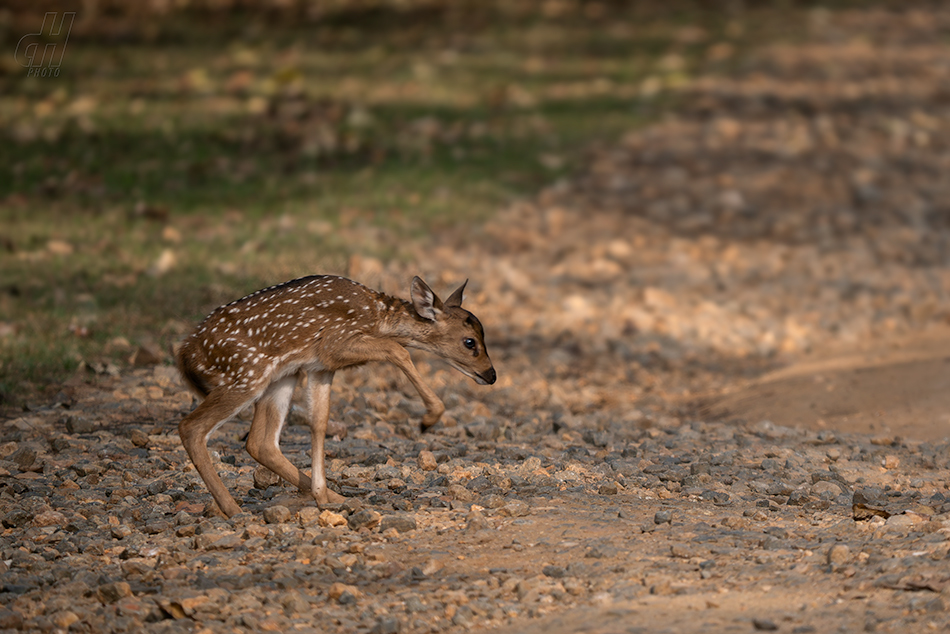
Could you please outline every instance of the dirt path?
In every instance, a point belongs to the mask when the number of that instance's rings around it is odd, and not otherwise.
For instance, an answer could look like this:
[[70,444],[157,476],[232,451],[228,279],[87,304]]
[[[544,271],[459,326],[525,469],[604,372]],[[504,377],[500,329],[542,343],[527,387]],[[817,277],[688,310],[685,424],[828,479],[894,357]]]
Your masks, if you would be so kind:
[[818,359],[803,360],[763,376],[750,385],[716,400],[709,409],[713,415],[754,420],[770,420],[781,425],[795,425],[817,430],[832,429],[869,435],[898,437],[914,440],[937,441],[950,436],[950,336],[900,338],[846,350]]

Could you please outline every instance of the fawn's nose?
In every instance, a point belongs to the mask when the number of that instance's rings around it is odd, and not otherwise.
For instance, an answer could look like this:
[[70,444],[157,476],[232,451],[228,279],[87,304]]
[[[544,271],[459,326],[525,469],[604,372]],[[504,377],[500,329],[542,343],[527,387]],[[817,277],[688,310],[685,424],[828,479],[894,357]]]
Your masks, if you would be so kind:
[[496,379],[496,373],[493,367],[487,371],[480,375],[485,382],[490,385],[495,383]]

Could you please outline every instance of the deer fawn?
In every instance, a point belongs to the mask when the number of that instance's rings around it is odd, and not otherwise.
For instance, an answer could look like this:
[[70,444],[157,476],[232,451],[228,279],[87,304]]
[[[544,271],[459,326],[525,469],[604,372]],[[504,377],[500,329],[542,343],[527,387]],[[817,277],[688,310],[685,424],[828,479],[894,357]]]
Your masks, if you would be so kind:
[[[419,375],[406,348],[416,348],[435,353],[481,385],[493,384],[497,377],[485,347],[483,327],[475,316],[461,307],[464,283],[443,303],[418,276],[411,281],[411,302],[380,293],[348,279],[335,276],[308,276],[264,289],[214,310],[182,344],[175,357],[184,382],[204,400],[179,423],[179,433],[184,447],[221,510],[229,517],[241,511],[215,470],[207,447],[210,434],[252,402],[256,404],[245,448],[254,459],[300,489],[309,492],[318,503],[341,502],[344,498],[327,487],[324,463],[324,442],[329,414],[330,388],[335,371],[373,361],[390,361],[402,371],[422,397],[427,410],[421,421],[422,431],[437,423],[445,406]],[[312,441],[311,476],[294,466],[280,451],[279,441],[296,384],[305,380]]]

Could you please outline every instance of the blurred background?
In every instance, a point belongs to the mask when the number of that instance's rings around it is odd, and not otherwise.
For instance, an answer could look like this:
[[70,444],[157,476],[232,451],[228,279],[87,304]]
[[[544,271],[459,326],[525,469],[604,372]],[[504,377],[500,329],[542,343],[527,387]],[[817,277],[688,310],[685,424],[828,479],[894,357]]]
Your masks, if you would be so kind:
[[[468,304],[482,319],[504,370],[495,399],[531,399],[574,413],[662,403],[665,412],[821,348],[939,330],[950,316],[947,246],[948,13],[939,2],[656,1],[240,0],[75,1],[9,0],[0,13],[0,401],[9,410],[52,397],[66,379],[96,382],[138,366],[169,363],[169,348],[215,306],[277,281],[318,272],[343,274],[404,297],[410,277],[419,273],[441,294],[470,277]],[[68,29],[44,27],[47,12],[76,11]]]

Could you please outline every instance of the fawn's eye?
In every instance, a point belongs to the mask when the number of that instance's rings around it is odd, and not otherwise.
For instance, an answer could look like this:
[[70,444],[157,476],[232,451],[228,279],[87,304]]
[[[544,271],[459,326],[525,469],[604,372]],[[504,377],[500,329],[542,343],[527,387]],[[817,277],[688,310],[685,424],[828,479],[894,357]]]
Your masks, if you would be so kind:
[[475,340],[472,338],[467,338],[465,339],[464,339],[463,343],[467,348],[471,350],[475,350],[477,345]]

